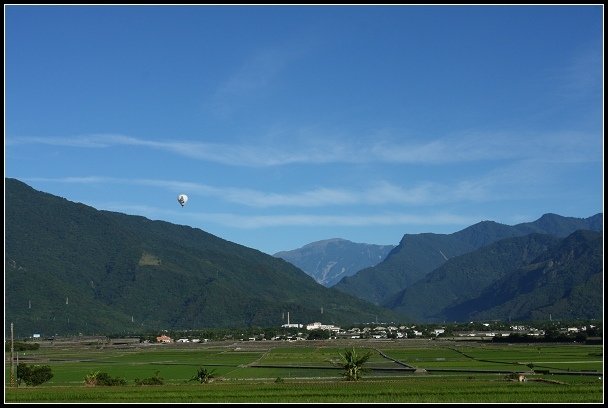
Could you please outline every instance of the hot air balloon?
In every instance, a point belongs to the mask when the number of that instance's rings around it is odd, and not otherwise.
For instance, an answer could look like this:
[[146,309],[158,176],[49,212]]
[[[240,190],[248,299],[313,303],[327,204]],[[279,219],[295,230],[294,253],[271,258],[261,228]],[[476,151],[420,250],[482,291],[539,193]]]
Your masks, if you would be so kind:
[[178,202],[180,203],[182,207],[185,205],[188,200],[188,196],[184,194],[179,194],[177,198]]

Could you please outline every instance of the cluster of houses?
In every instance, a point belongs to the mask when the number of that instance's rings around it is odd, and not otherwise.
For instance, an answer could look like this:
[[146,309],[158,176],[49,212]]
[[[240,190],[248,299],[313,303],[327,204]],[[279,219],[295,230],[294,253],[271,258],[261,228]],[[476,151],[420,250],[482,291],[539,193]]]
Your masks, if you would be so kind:
[[[376,338],[388,338],[390,333],[395,333],[397,338],[402,338],[407,337],[404,331],[407,327],[403,326],[399,327],[393,326],[384,327],[382,326],[377,326],[373,328],[369,327],[360,328],[356,327],[346,330],[344,330],[337,326],[333,325],[326,325],[319,322],[315,322],[306,325],[298,324],[285,324],[280,327],[287,328],[304,328],[308,331],[317,330],[325,330],[330,331],[332,337],[338,337],[342,338],[349,337],[354,339],[357,338],[361,338],[362,336]],[[416,332],[421,336],[423,332]]]
[[[435,328],[425,333],[416,326],[394,326],[356,327],[344,330],[337,326],[331,325],[325,325],[319,322],[316,322],[305,325],[299,324],[285,324],[281,327],[290,328],[304,328],[308,331],[315,330],[327,330],[331,332],[331,337],[338,338],[349,338],[353,339],[366,338],[379,339],[394,338],[398,339],[409,338],[415,338],[424,336],[437,337],[445,333],[445,328]],[[523,333],[537,336],[544,335],[544,331],[523,326],[511,326],[510,330],[501,331],[477,330],[458,331],[452,333],[452,337],[485,337],[508,336],[512,333]],[[488,327],[489,323],[483,325]]]
[[[296,323],[282,324],[281,328],[302,329],[308,332],[315,330],[329,331],[331,339],[390,339],[425,338],[449,337],[453,339],[462,338],[473,338],[490,339],[496,337],[506,337],[512,334],[517,334],[531,336],[544,336],[545,330],[521,325],[511,325],[508,330],[492,330],[489,323],[483,323],[483,328],[476,330],[460,330],[447,333],[445,328],[434,328],[430,329],[404,325],[398,326],[389,325],[385,326],[379,325],[371,327],[355,327],[348,329],[343,329],[335,325],[318,322],[314,322],[305,325]],[[187,338],[182,338],[175,340],[165,334],[156,338],[157,343],[194,343],[207,342],[209,339]],[[280,335],[274,336],[269,340],[286,340],[291,341],[304,340],[308,337],[306,333],[298,332],[297,335]],[[581,327],[569,327],[561,330],[568,333],[577,333],[587,330],[586,326]],[[264,334],[242,340],[254,341],[259,340],[265,340]]]
[[208,339],[202,339],[195,338],[191,339],[187,338],[182,338],[175,340],[173,339],[169,336],[165,335],[161,335],[161,336],[156,337],[156,342],[159,343],[171,343],[175,342],[180,343],[198,343],[203,342],[203,343],[208,341]]

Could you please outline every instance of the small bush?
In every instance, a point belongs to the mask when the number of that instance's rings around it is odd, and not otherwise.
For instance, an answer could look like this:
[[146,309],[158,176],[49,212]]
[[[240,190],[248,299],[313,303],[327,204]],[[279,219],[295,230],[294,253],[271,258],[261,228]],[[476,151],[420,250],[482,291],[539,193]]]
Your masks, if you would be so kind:
[[159,371],[157,371],[153,377],[146,378],[141,380],[136,378],[135,381],[136,385],[162,385],[164,384],[164,380],[159,375]]
[[126,379],[122,378],[112,378],[108,373],[96,371],[86,375],[84,381],[85,385],[92,386],[109,386],[126,385]]
[[[22,351],[37,350],[40,348],[40,344],[38,343],[20,342],[14,342],[13,346],[13,350],[16,352]],[[11,349],[11,344],[7,341],[5,345],[5,351],[10,353]]]
[[53,376],[52,370],[49,365],[42,366],[38,365],[28,366],[24,363],[19,363],[17,367],[17,381],[19,385],[22,382],[29,386],[35,386],[40,385],[50,380]]

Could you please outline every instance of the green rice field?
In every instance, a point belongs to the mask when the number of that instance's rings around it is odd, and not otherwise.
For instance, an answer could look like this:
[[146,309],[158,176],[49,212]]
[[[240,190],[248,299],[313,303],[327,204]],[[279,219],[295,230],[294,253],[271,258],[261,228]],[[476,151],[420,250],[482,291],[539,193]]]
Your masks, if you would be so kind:
[[[39,386],[12,386],[10,382],[10,360],[5,363],[5,403],[67,402],[90,403],[110,402],[123,403],[186,403],[197,402],[220,403],[456,403],[603,403],[603,346],[576,344],[491,344],[487,342],[423,341],[414,340],[374,341],[312,341],[284,342],[280,341],[214,342],[199,344],[136,344],[125,346],[90,344],[64,344],[44,345],[38,350],[19,352],[19,363],[48,365],[52,368],[53,379]],[[346,381],[334,363],[342,352],[352,347],[359,353],[371,352],[371,356],[364,367],[368,369],[360,381]],[[125,378],[127,386],[86,386],[84,377],[93,372],[105,372],[114,377]],[[189,381],[201,367],[213,370],[212,382],[203,384]],[[136,385],[135,379],[149,378],[156,375],[163,379],[163,385]],[[516,374],[523,374],[525,381],[519,381]]]

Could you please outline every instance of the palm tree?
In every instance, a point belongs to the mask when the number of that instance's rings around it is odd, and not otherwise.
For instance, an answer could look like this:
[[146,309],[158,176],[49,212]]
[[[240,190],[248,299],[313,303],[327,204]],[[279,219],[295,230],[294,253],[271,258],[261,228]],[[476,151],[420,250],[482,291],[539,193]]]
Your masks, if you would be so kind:
[[371,352],[368,352],[362,355],[358,355],[354,347],[353,346],[351,350],[347,350],[343,353],[339,353],[340,360],[337,364],[346,371],[342,373],[347,381],[355,381],[359,380],[362,376],[363,372],[368,371],[367,369],[363,368],[363,366],[371,356]]
[[188,381],[198,381],[201,383],[207,383],[211,382],[211,381],[214,376],[214,374],[215,370],[210,370],[206,368],[202,367],[201,366],[198,370],[196,375]]

